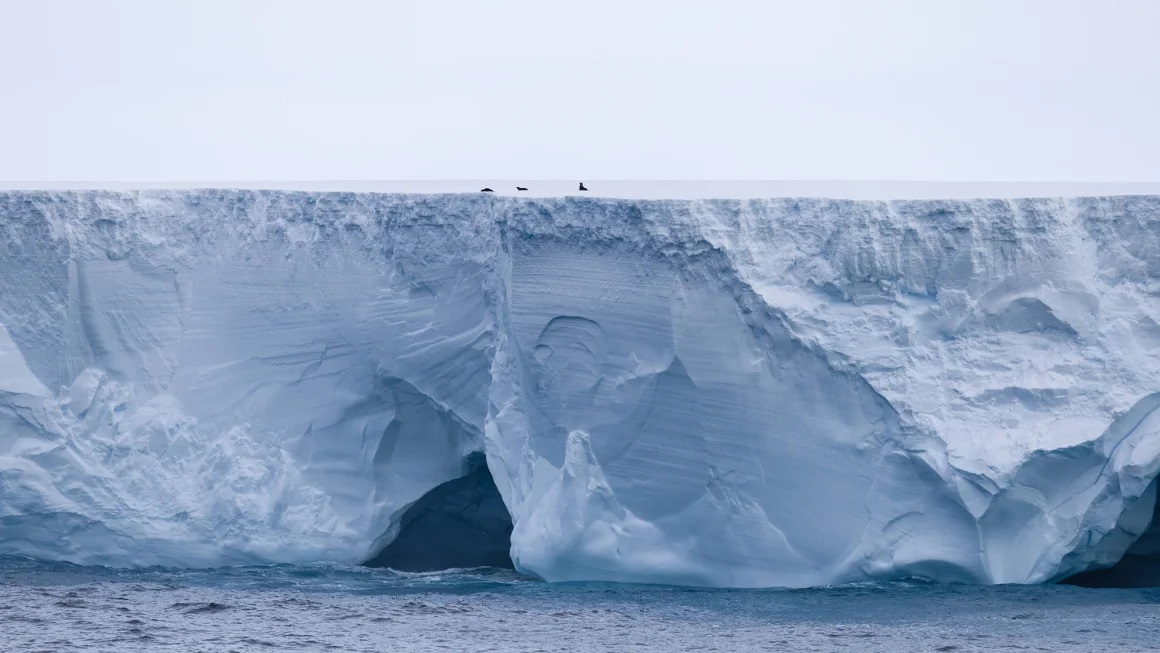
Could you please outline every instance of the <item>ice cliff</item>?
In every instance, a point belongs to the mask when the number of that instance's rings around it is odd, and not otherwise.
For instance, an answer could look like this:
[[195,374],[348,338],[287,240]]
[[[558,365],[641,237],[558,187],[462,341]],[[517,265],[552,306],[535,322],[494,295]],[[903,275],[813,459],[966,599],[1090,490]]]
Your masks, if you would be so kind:
[[1151,539],[1160,449],[1160,197],[952,201],[704,200],[676,201],[199,190],[195,191],[0,193],[0,553],[114,565],[200,565],[327,560],[359,562],[432,550],[486,553],[508,545],[515,568],[551,580],[618,580],[721,586],[800,586],[906,576],[985,583],[1050,581],[1109,566]]

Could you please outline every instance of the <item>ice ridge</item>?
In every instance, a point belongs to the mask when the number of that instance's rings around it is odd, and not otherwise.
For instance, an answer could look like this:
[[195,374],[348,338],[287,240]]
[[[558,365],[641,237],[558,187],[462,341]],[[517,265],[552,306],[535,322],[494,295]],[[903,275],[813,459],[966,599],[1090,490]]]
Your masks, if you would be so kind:
[[[437,538],[439,529],[410,509],[454,494],[454,505],[431,510],[457,523],[448,536],[481,531],[469,512],[481,512],[488,533],[506,533],[490,498],[469,496],[472,487],[496,489],[511,519],[510,557],[517,569],[550,580],[613,580],[720,586],[803,586],[907,576],[981,583],[1052,581],[1111,566],[1151,538],[1160,457],[1160,197],[918,201],[760,200],[643,200],[209,190],[159,191],[0,192],[0,552],[96,564],[201,566],[235,563],[374,560],[413,522]],[[465,467],[481,453],[494,485],[478,480],[479,466]]]

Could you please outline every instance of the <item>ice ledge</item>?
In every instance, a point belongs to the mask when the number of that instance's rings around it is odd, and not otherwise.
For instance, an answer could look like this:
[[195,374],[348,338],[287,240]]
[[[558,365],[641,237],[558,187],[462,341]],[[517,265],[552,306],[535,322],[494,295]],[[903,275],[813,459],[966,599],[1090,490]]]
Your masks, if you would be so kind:
[[[570,195],[627,199],[758,199],[793,197],[798,198],[868,200],[911,200],[1066,197],[1099,197],[1137,195],[1160,195],[1160,182],[945,182],[907,181],[813,180],[586,180],[588,192],[580,192],[576,180],[517,180],[477,179],[473,180],[330,180],[277,181],[265,180],[239,181],[56,181],[0,182],[0,191],[102,191],[232,189],[349,193],[426,194],[477,193],[483,188],[492,188],[496,194],[526,197],[562,197]],[[527,187],[527,191],[517,191],[516,186]]]

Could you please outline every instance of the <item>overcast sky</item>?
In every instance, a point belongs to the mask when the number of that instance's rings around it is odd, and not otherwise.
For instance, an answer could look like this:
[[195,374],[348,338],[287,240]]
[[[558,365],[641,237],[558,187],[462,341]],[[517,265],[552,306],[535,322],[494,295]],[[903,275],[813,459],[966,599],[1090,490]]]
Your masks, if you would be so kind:
[[1160,2],[1152,0],[731,1],[633,0],[344,1],[248,0],[0,0],[0,181],[540,178],[545,179],[828,179],[1160,181]]

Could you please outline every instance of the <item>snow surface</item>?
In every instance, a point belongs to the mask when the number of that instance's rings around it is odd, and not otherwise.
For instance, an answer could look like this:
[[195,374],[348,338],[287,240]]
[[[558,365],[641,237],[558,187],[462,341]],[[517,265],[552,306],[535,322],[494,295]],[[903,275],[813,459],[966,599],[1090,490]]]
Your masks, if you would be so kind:
[[281,192],[219,190],[0,192],[0,552],[112,566],[370,560],[394,539],[405,511],[431,490],[462,475],[466,458],[481,450],[514,524],[510,552],[517,568],[549,580],[616,580],[723,586],[801,586],[910,575],[984,583],[1048,581],[1115,562],[1151,524],[1160,456],[1160,196],[1003,200],[858,201],[815,199],[653,201],[577,198]]
[[[761,199],[777,197],[872,200],[919,199],[948,199],[1160,195],[1160,182],[952,182],[839,180],[585,180],[588,191],[578,191],[578,180],[540,180],[476,179],[469,180],[329,180],[221,182],[207,181],[142,181],[0,182],[0,190],[105,191],[236,189],[289,191],[426,194],[473,193],[491,187],[496,195],[553,198],[572,196],[630,199]],[[527,187],[527,191],[517,191],[516,186]]]

